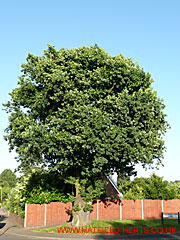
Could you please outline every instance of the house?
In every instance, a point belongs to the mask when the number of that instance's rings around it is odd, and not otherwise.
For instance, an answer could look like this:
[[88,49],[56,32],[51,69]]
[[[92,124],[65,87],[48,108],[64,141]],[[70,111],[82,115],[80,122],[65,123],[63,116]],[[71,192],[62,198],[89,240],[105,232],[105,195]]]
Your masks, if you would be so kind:
[[107,174],[104,173],[105,178],[107,179],[108,183],[105,187],[105,190],[106,188],[108,194],[108,198],[114,198],[118,199],[122,198],[123,194],[119,191],[115,182],[112,178],[112,177],[107,175]]

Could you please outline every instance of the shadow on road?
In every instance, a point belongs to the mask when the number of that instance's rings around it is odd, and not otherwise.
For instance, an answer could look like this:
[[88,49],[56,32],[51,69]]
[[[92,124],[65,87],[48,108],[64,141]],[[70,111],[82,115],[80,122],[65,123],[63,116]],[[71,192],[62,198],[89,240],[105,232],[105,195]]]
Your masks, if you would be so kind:
[[6,224],[7,223],[0,223],[0,229],[2,229]]
[[9,229],[16,227],[16,225],[12,226],[11,226],[6,229],[2,232],[0,232],[0,237],[6,233]]
[[5,221],[3,220],[7,219],[7,217],[3,215],[0,215],[0,222]]
[[17,225],[12,225],[8,226],[8,224],[6,222],[8,218],[6,216],[2,215],[0,217],[0,237],[5,234],[8,230],[12,228],[17,227]]

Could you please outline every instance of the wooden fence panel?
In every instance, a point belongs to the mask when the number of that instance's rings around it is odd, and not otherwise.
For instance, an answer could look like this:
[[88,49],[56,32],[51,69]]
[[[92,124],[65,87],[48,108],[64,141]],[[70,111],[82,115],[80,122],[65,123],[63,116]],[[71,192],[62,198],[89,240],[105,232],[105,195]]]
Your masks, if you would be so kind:
[[45,212],[45,204],[27,204],[26,222],[26,226],[44,226],[44,222],[45,218],[44,220]]
[[[94,201],[93,203],[93,207],[92,205],[93,209],[90,213],[90,219],[92,220],[97,219],[97,201]],[[99,201],[99,200],[98,199],[98,201]]]
[[122,200],[122,220],[127,220],[142,219],[142,201],[140,200],[135,200],[137,201],[131,200]]
[[146,199],[144,200],[143,201],[143,205],[144,219],[159,219],[161,218],[162,210],[162,200],[152,200]]
[[162,212],[171,213],[175,213],[180,212],[180,199],[173,199],[171,200],[163,200],[163,209],[164,211]]
[[119,200],[111,201],[108,200],[104,201],[100,201],[99,199],[98,209],[99,207],[99,220],[120,220],[120,204]]
[[[180,199],[166,200],[146,200],[122,200],[120,208],[120,201],[118,200],[112,201],[108,200],[104,201],[98,200],[99,201],[94,201],[93,206],[93,210],[90,214],[90,219],[109,220],[120,220],[121,217],[122,220],[149,219],[160,219],[162,211],[169,213],[175,213],[180,212]],[[53,202],[48,204],[27,204],[25,222],[24,226],[45,226],[45,225],[49,226],[64,223],[70,221],[71,216],[69,211],[72,210],[72,202],[64,203],[57,202]]]
[[71,217],[70,210],[72,210],[72,203],[70,202],[65,203],[57,202],[52,202],[46,205],[46,225],[51,226],[49,225],[53,225],[65,223],[69,221]]

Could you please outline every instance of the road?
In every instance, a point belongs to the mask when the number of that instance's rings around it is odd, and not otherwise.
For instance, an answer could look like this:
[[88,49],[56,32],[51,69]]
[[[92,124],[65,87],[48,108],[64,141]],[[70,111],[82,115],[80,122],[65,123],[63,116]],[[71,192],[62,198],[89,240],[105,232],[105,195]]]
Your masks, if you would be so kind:
[[144,235],[146,234],[140,235],[99,235],[89,235],[71,234],[73,235],[67,234],[50,233],[40,232],[35,232],[29,229],[21,228],[17,226],[17,224],[12,221],[12,220],[5,216],[0,217],[0,240],[23,240],[27,239],[36,240],[86,240],[84,239],[93,240],[118,240],[116,239],[127,240],[129,239],[134,240],[165,240],[171,240],[180,239],[180,234],[157,234],[159,235],[152,234]]

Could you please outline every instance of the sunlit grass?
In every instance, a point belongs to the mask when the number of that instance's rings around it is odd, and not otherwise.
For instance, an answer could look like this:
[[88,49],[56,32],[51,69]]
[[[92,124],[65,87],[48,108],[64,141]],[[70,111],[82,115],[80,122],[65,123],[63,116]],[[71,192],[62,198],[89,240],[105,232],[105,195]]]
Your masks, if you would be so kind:
[[[173,233],[180,232],[180,226],[178,223],[177,219],[165,219],[164,221],[164,225],[162,225],[162,223],[160,219],[154,219],[152,220],[130,220],[112,221],[108,221],[94,220],[93,219],[92,224],[82,227],[84,228],[77,228],[76,232],[74,233],[95,234],[134,234],[161,233],[166,233],[170,232]],[[36,231],[49,232],[55,232],[57,233],[59,228],[63,229],[65,228],[67,229],[63,232],[66,233],[70,233],[71,229],[71,226],[65,224],[60,226],[56,227],[45,228],[36,230]],[[59,233],[63,233],[62,229]],[[79,229],[79,233],[77,230]]]

